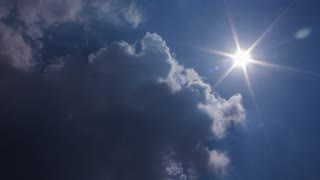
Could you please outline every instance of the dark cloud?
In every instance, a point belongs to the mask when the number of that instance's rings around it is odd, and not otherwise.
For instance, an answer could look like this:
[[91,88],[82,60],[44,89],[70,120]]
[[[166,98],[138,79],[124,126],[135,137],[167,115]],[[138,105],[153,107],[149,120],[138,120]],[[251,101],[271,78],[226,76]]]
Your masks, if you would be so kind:
[[20,71],[7,64],[6,56],[1,57],[0,90],[0,115],[2,132],[1,141],[4,147],[1,153],[3,157],[1,163],[7,167],[7,171],[0,175],[4,179],[30,178],[35,179],[146,179],[196,179],[224,171],[230,160],[227,155],[215,150],[209,150],[201,145],[203,141],[213,137],[221,138],[231,124],[242,122],[245,117],[240,95],[233,96],[230,100],[226,100],[214,94],[211,89],[194,70],[185,68],[178,64],[177,60],[173,58],[168,47],[163,39],[156,34],[148,33],[141,41],[141,52],[136,52],[136,47],[125,42],[117,42],[92,54],[87,58],[80,55],[71,55],[58,58],[59,68],[49,67],[45,73]]

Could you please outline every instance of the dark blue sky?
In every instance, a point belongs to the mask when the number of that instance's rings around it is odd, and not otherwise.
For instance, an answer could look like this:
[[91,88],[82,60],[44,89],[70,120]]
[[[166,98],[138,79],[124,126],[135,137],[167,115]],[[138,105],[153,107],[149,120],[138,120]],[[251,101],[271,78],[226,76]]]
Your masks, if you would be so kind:
[[[0,43],[4,48],[0,50],[1,68],[0,78],[4,83],[0,102],[5,138],[6,153],[15,152],[8,157],[18,157],[14,160],[8,158],[4,163],[11,162],[8,172],[16,173],[15,164],[22,164],[18,172],[30,163],[30,169],[22,170],[27,177],[33,177],[38,167],[53,169],[39,176],[45,179],[123,179],[131,178],[168,179],[206,179],[247,180],[319,179],[320,157],[319,129],[320,125],[320,63],[319,59],[320,35],[320,2],[313,0],[170,0],[140,0],[134,1],[94,0],[86,2],[79,0],[69,0],[64,3],[53,3],[49,0],[42,4],[37,0],[32,0],[30,7],[19,0],[13,5],[5,0],[0,6],[0,33]],[[247,68],[255,97],[250,94],[242,68],[237,68],[215,88],[214,85],[233,64],[232,60],[212,53],[205,52],[200,48],[219,50],[234,53],[236,48],[228,19],[227,10],[232,18],[242,48],[247,49],[282,13],[283,15],[250,55],[256,60],[288,67],[288,69],[248,64]],[[210,122],[215,123],[220,117],[222,122],[223,137],[212,129]],[[246,112],[244,121],[241,102],[236,101],[238,93],[242,95],[241,101]],[[211,106],[213,111],[201,109],[201,104]],[[183,70],[175,72],[177,77],[170,77],[174,68]],[[187,75],[188,68],[194,69],[196,74]],[[204,144],[200,152],[194,148]],[[208,88],[214,93],[207,96]],[[167,174],[158,169],[164,168]],[[59,172],[56,178],[52,174]],[[28,145],[22,145],[25,140]],[[210,167],[208,171],[204,164]]]

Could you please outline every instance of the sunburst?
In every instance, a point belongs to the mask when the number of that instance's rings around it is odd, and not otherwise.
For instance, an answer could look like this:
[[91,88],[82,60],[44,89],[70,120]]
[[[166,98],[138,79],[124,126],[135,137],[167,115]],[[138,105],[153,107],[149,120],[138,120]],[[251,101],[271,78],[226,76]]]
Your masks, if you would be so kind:
[[235,53],[231,53],[223,51],[219,51],[210,49],[201,49],[201,50],[214,54],[220,55],[228,58],[233,61],[232,65],[218,80],[215,84],[215,89],[223,81],[224,81],[226,77],[234,71],[236,67],[242,68],[245,80],[250,94],[255,102],[255,97],[253,89],[251,83],[249,73],[247,67],[249,64],[260,65],[265,67],[274,68],[279,68],[283,70],[288,70],[290,71],[304,73],[312,75],[320,76],[320,74],[306,71],[290,67],[264,62],[265,61],[255,59],[251,54],[254,50],[264,39],[267,35],[272,29],[287,12],[291,6],[296,0],[293,0],[290,4],[266,29],[257,39],[247,50],[242,50],[240,43],[237,33],[236,28],[233,22],[229,12],[227,8],[226,9],[227,14],[229,23],[234,41],[236,48]]

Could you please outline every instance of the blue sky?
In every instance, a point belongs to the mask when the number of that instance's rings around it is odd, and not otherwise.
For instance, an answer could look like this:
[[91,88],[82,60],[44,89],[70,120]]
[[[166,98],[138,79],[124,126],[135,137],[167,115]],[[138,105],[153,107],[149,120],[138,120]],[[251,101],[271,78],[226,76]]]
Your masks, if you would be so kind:
[[[317,152],[320,146],[317,140],[318,132],[317,128],[318,122],[319,76],[271,68],[252,66],[249,71],[256,99],[257,106],[253,103],[246,87],[242,72],[237,70],[233,73],[217,88],[217,92],[226,98],[234,93],[240,92],[244,97],[244,102],[248,115],[244,127],[237,128],[231,131],[226,139],[219,143],[229,154],[232,158],[231,167],[226,179],[315,179],[319,176],[316,170],[318,166],[319,157]],[[162,1],[155,4],[154,9],[149,11],[148,18],[155,18],[155,21],[146,22],[142,27],[148,27],[166,37],[166,40],[181,62],[187,66],[194,68],[212,85],[230,65],[218,60],[223,59],[219,56],[204,53],[194,48],[198,46],[208,48],[231,51],[235,49],[223,1],[201,1],[197,2],[187,1]],[[319,26],[317,22],[319,3],[315,1],[296,1],[262,41],[256,49],[253,56],[260,58],[267,62],[288,66],[312,72],[319,72],[318,66]],[[227,5],[236,27],[241,43],[244,47],[248,47],[290,4],[291,0],[271,1],[247,1],[228,1]],[[304,27],[312,31],[306,38],[296,39],[295,34]],[[161,15],[163,7],[166,7],[165,15]],[[212,67],[213,71],[207,70]],[[220,68],[215,70],[215,66]]]
[[[0,98],[3,139],[5,149],[2,154],[9,169],[3,178],[35,177],[35,179],[177,179],[181,180],[210,179],[242,180],[293,179],[317,179],[320,157],[318,152],[320,148],[318,127],[320,99],[320,76],[319,61],[320,23],[318,22],[320,3],[314,0],[225,0],[158,0],[88,0],[45,1],[33,0],[29,2],[4,0],[0,5],[0,51],[1,69],[0,78],[3,83]],[[228,12],[233,23],[242,49],[246,51],[273,23],[272,27],[251,53],[253,59],[283,67],[269,67],[249,63],[246,67],[252,88],[248,87],[243,68],[237,66],[219,85],[214,85],[234,63],[233,59],[209,52],[204,49],[235,53],[237,49],[228,17]]]

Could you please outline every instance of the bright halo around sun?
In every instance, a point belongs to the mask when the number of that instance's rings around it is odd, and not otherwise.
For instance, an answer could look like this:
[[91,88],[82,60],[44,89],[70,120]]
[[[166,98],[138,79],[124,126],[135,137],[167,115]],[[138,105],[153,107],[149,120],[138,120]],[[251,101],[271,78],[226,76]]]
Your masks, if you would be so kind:
[[238,67],[242,67],[244,68],[249,64],[251,60],[251,56],[250,53],[247,52],[239,49],[233,56],[234,65]]

